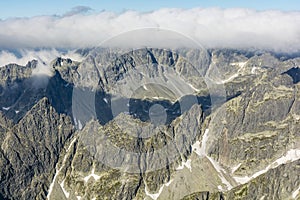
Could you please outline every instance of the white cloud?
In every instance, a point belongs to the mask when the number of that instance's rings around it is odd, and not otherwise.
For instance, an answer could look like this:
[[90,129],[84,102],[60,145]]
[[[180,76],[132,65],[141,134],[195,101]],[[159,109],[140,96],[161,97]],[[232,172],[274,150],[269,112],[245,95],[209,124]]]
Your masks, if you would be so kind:
[[[41,16],[30,18],[25,18],[11,19],[0,21],[0,48],[34,48],[38,47],[59,48],[76,48],[81,47],[96,46],[105,40],[121,33],[147,27],[166,29],[181,33],[192,38],[207,47],[217,47],[264,48],[273,50],[288,51],[298,51],[300,48],[300,12],[262,11],[257,11],[246,9],[224,9],[212,8],[204,9],[197,8],[188,10],[180,9],[161,9],[156,11],[145,13],[141,13],[133,11],[129,11],[119,14],[105,11],[97,14],[84,15],[80,14],[71,15],[61,17],[57,16]],[[131,33],[131,38],[125,42],[130,43],[135,39],[135,35]],[[152,35],[147,35],[148,39]]]
[[4,50],[0,51],[0,67],[10,63],[15,63],[19,65],[25,66],[29,61],[36,60],[38,61],[38,68],[34,71],[38,74],[49,74],[49,67],[44,67],[49,65],[56,57],[70,58],[73,60],[78,61],[82,61],[83,57],[73,51],[69,51],[65,53],[59,51],[55,49],[30,50],[26,49],[21,49],[14,53],[10,51]]
[[29,62],[27,61],[36,60],[42,64],[49,64],[53,59],[54,58],[60,55],[60,54],[57,50],[53,49],[49,50],[37,50],[39,51],[31,50],[19,50],[18,54],[20,55],[18,56],[16,56],[16,54],[12,52],[3,50],[4,51],[0,51],[0,66],[3,66],[9,63],[15,63],[23,66],[27,64]]
[[53,70],[50,65],[50,64],[56,57],[69,58],[76,61],[82,61],[84,58],[75,52],[70,50],[70,51],[64,53],[59,51],[55,49],[30,50],[23,49],[24,50],[19,50],[15,52],[6,51],[4,50],[0,51],[0,67],[4,66],[11,63],[15,63],[19,65],[25,66],[29,61],[36,60],[38,61],[36,68],[32,72],[32,85],[38,88],[47,86],[50,77],[54,76]]

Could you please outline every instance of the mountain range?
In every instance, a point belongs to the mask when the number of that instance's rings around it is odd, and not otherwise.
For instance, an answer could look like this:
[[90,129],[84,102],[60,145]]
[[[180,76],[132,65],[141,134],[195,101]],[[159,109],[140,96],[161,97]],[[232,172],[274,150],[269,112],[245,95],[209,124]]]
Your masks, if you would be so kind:
[[268,51],[236,49],[210,49],[206,51],[195,49],[167,49],[145,48],[133,50],[100,48],[76,50],[84,57],[83,61],[76,61],[71,58],[57,57],[49,64],[50,74],[34,73],[41,63],[33,59],[25,66],[10,64],[0,67],[0,164],[0,199],[49,199],[53,200],[72,199],[147,199],[152,200],[163,199],[261,199],[300,199],[300,55],[281,54]]

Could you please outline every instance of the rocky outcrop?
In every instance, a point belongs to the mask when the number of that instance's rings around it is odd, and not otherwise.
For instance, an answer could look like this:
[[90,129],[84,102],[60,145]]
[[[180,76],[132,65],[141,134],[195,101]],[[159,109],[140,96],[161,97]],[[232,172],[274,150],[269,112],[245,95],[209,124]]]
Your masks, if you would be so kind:
[[50,104],[48,99],[43,98],[15,125],[6,129],[4,137],[4,140],[1,145],[1,157],[0,161],[1,169],[1,193],[3,197],[10,199],[46,199],[47,191],[55,171],[55,164],[58,162],[59,156],[62,151],[65,144],[73,134],[74,130],[70,118],[64,115],[59,115]]
[[272,169],[265,173],[250,181],[249,183],[241,185],[233,189],[226,194],[225,195],[226,199],[243,199],[247,200],[254,199],[286,199],[298,199],[300,196],[298,190],[300,182],[300,178],[299,174],[300,170],[299,167],[300,163],[298,159],[297,161],[282,165],[274,169]]
[[[74,151],[70,152],[64,165],[57,178],[57,187],[63,182],[65,192],[56,189],[56,194],[50,198],[57,199],[61,196],[68,196],[72,198],[79,196],[84,199],[98,198],[105,199],[132,199],[138,196],[142,197],[145,193],[145,190],[152,192],[159,190],[159,185],[169,181],[170,174],[173,172],[181,160],[186,160],[186,156],[191,153],[189,147],[196,139],[197,134],[199,134],[201,125],[203,118],[200,106],[194,106],[191,110],[182,116],[182,118],[175,121],[168,127],[154,127],[149,123],[142,123],[132,117],[122,114],[107,124],[102,126],[96,121],[88,123],[82,131],[78,133],[78,142]],[[153,135],[150,138],[132,137],[147,133]],[[172,143],[168,148],[164,148],[166,143]],[[187,135],[182,135],[183,131]],[[113,147],[110,145],[118,145]]]

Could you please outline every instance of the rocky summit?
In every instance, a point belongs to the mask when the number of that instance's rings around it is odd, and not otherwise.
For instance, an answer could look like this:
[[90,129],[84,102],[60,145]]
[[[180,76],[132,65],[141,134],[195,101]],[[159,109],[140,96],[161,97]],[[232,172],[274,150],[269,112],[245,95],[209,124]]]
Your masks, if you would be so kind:
[[39,63],[35,60],[29,61],[26,66],[11,64],[0,67],[0,199],[41,199],[58,200],[69,199],[73,200],[112,199],[180,200],[195,199],[207,200],[236,199],[250,200],[289,199],[300,199],[300,55],[283,54],[266,51],[235,49],[211,49],[206,51],[195,49],[165,49],[145,48],[134,50],[95,48],[77,50],[85,58],[81,63],[68,58],[56,58],[48,65],[51,73],[45,74],[36,73]]

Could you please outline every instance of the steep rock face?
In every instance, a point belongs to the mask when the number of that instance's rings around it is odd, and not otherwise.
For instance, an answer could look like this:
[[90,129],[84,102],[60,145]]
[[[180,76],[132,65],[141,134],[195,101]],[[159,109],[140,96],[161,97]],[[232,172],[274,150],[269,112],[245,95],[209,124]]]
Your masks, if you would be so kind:
[[[210,153],[217,154],[217,158],[230,165],[237,165],[242,160],[247,160],[247,163],[242,164],[241,168],[247,173],[252,173],[248,169],[253,167],[258,169],[268,163],[268,159],[274,159],[275,155],[280,155],[286,152],[289,148],[296,147],[299,143],[299,134],[298,129],[299,125],[297,118],[299,111],[298,105],[299,103],[299,92],[298,85],[293,85],[287,76],[274,77],[272,81],[265,82],[263,79],[256,80],[257,85],[248,92],[226,103],[223,112],[216,115],[223,115],[221,118],[222,123],[214,125],[213,128],[217,129],[223,126],[222,130],[219,134],[220,139],[215,139],[215,144],[223,144],[221,145],[212,145]],[[277,85],[276,83],[279,78],[283,84]],[[243,152],[240,150],[241,146],[245,151]]]
[[18,80],[20,80],[28,78],[32,75],[32,71],[35,67],[36,69],[37,61],[34,60],[30,62],[25,66],[21,66],[16,64],[9,64],[0,68],[1,74],[0,72],[1,78],[0,84],[3,86],[8,86],[13,84]]
[[13,122],[4,116],[2,112],[0,112],[0,144],[2,144],[2,142],[3,142],[6,135],[6,131],[7,133],[9,129],[13,126]]
[[[127,115],[122,114],[107,124],[102,126],[97,122],[91,122],[87,124],[83,130],[77,133],[78,137],[73,149],[69,153],[65,154],[66,158],[58,175],[55,189],[50,197],[52,199],[69,198],[74,199],[78,196],[84,199],[100,198],[101,199],[139,199],[145,197],[145,190],[152,192],[159,190],[159,184],[163,184],[169,181],[170,174],[173,172],[181,160],[186,160],[186,156],[190,153],[189,145],[195,141],[200,132],[199,128],[203,120],[201,107],[194,105],[187,113],[183,114],[182,118],[175,121],[168,127],[163,126],[154,128],[150,123],[141,122]],[[171,143],[172,147],[169,147],[168,152],[163,151],[157,154],[154,153],[163,148],[167,143]],[[152,137],[146,138],[132,137],[141,134],[151,133]],[[187,135],[181,135],[184,131]],[[63,182],[63,189],[60,187]]]
[[10,64],[0,68],[0,108],[5,115],[14,120],[17,121],[29,110],[27,107],[29,102],[31,102],[30,108],[36,103],[35,100],[30,98],[33,93],[37,95],[40,90],[38,89],[34,89],[33,83],[32,74],[33,69],[35,69],[37,65],[37,61],[31,61],[25,66],[21,66],[14,64]]
[[243,199],[247,200],[254,199],[273,199],[277,200],[284,199],[299,199],[299,180],[299,176],[300,164],[298,159],[297,161],[291,162],[270,170],[245,184],[242,184],[234,188],[227,192],[219,192],[215,193],[209,192],[198,192],[187,196],[183,198],[183,200],[194,199],[223,200],[221,199]]
[[66,141],[72,136],[74,130],[70,118],[64,115],[59,115],[50,104],[46,98],[42,98],[19,122],[19,123],[10,128],[7,129],[4,138],[5,138],[1,145],[1,166],[2,172],[1,179],[1,192],[3,197],[10,199],[45,199],[47,193],[47,189],[50,184],[51,178],[55,171],[55,165]]
[[77,71],[78,67],[80,63],[72,60],[70,59],[66,59],[59,57],[57,58],[51,62],[50,66],[54,69],[58,71],[59,71],[60,76],[68,83],[74,83],[76,79],[78,79],[80,75]]
[[[251,57],[247,63],[237,76],[223,82],[226,88],[232,88],[233,94],[240,90],[241,95],[235,97],[213,112],[206,122],[209,133],[206,140],[206,156],[213,165],[222,182],[218,182],[218,178],[214,180],[214,185],[210,188],[197,183],[199,192],[208,190],[214,194],[219,190],[223,195],[215,197],[210,197],[210,199],[218,199],[227,198],[224,194],[242,183],[246,183],[256,179],[259,175],[264,174],[270,170],[274,170],[286,163],[289,163],[300,158],[299,149],[300,144],[299,131],[299,84],[294,84],[293,77],[283,72],[294,66],[294,60],[280,61],[276,58],[270,55],[264,55]],[[203,183],[214,178],[214,172],[209,170],[210,177],[205,177],[197,172],[202,169],[200,166],[206,166],[200,157],[200,161],[192,154],[190,158],[193,177],[190,177],[189,172],[174,172],[170,178],[173,182],[167,187],[163,187],[158,199],[180,199],[182,194],[186,193],[195,193],[195,189],[191,185],[196,184],[199,177]],[[277,196],[284,198],[290,197],[290,191],[298,188],[297,182],[286,183],[285,185],[290,185],[288,190],[275,181],[274,184],[278,188],[274,190],[272,186],[268,184],[268,181],[264,181],[260,187],[264,187],[264,190],[260,190],[248,192],[248,196],[242,196],[242,199],[250,199]],[[294,168],[290,173],[297,177],[298,171]],[[178,176],[184,177],[184,179],[178,180]],[[232,195],[227,199],[232,199],[236,195]],[[184,186],[177,186],[182,183]]]
[[[247,74],[239,76],[226,84],[226,87],[238,87],[240,91],[243,91],[241,95],[225,103],[219,110],[212,113],[211,118],[217,119],[210,123],[209,129],[211,134],[209,136],[207,154],[219,163],[226,174],[230,176],[234,179],[235,183],[232,183],[233,189],[227,188],[229,196],[224,195],[224,199],[291,199],[291,192],[297,190],[299,184],[296,180],[298,177],[298,169],[297,165],[294,161],[300,158],[299,149],[300,145],[299,124],[299,84],[294,84],[292,77],[286,75],[283,71],[293,67],[293,62],[289,61],[280,62],[275,58],[271,56],[266,56],[275,62],[271,62],[264,56],[257,57],[267,65],[275,65],[265,71],[264,67],[255,70],[263,70],[265,73],[257,73],[247,78]],[[289,171],[290,175],[285,174],[285,166],[297,166]],[[293,176],[289,183],[286,182],[286,176]],[[245,182],[245,186],[236,186]],[[198,188],[201,192],[206,190]],[[253,63],[255,58],[251,58]],[[247,67],[251,67],[248,62]],[[208,199],[216,199],[212,197]]]
[[268,199],[296,199],[300,198],[298,189],[300,183],[299,179],[300,165],[299,160],[283,165],[279,166],[278,168],[272,169],[264,174],[259,176],[248,183],[237,187],[233,189],[226,194],[226,199],[253,199],[257,198]]
[[72,100],[73,84],[64,80],[60,73],[57,71],[55,71],[53,76],[50,78],[47,86],[43,92],[42,95],[46,96],[49,100],[51,104],[55,109],[58,113],[63,113],[69,116],[72,116]]
[[57,71],[53,71],[53,75],[36,74],[38,63],[36,60],[30,62],[25,66],[21,66],[14,64],[7,65],[0,68],[0,74],[1,78],[0,85],[0,109],[6,117],[12,120],[16,123],[23,118],[26,113],[41,99],[44,97],[47,97],[55,108],[57,112],[67,114],[71,117],[72,90],[73,86],[72,83],[67,82],[63,79],[61,74]]
[[[59,58],[52,62],[52,67],[58,70],[65,81],[72,83],[78,87],[89,88],[94,88],[99,87],[104,91],[111,94],[118,94],[118,92],[125,95],[124,91],[116,91],[116,86],[127,78],[135,80],[136,84],[145,82],[149,77],[154,78],[166,78],[170,81],[176,81],[176,77],[180,77],[183,79],[180,84],[185,84],[190,83],[199,87],[204,84],[202,79],[208,68],[210,60],[209,54],[202,50],[188,50],[180,49],[176,51],[158,49],[146,48],[134,50],[110,49],[102,48],[104,49],[94,49],[90,51],[85,60],[80,63],[78,63],[68,60]],[[127,82],[127,87],[129,88],[134,86]],[[188,88],[191,93],[195,90]],[[165,81],[161,81],[160,82],[165,83]],[[176,87],[180,86],[178,83]]]

